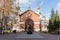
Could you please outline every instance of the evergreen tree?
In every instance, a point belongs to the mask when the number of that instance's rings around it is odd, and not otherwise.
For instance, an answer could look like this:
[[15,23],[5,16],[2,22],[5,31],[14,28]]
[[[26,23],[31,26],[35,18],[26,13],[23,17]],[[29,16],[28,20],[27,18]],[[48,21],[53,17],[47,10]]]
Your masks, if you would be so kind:
[[54,23],[54,29],[57,29],[58,27],[58,11],[56,10],[55,18]]
[[48,25],[49,31],[50,32],[54,30],[53,27],[54,29],[54,23],[53,25],[54,21],[54,17],[55,13],[53,9],[51,11],[51,16],[49,22],[49,27]]
[[49,32],[59,33],[60,25],[60,16],[57,15],[59,14],[57,10],[55,12],[52,8],[51,12],[51,16],[49,22],[48,29],[49,27]]

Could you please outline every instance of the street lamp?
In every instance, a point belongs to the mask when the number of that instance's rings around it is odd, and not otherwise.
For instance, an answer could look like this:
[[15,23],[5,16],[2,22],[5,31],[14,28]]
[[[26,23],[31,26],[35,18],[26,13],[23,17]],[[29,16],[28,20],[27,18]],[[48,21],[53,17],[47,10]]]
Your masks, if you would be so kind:
[[40,13],[40,32],[42,32],[42,15]]
[[40,33],[42,30],[42,16],[40,10],[40,6],[38,6],[38,12],[40,16],[39,18],[40,20]]

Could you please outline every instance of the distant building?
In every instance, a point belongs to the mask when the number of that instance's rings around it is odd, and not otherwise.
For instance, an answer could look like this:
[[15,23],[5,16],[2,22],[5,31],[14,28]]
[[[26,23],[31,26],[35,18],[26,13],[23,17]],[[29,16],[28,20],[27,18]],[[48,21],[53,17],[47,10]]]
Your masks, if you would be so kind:
[[47,25],[48,27],[48,21],[44,15],[42,18],[42,31],[48,31]]

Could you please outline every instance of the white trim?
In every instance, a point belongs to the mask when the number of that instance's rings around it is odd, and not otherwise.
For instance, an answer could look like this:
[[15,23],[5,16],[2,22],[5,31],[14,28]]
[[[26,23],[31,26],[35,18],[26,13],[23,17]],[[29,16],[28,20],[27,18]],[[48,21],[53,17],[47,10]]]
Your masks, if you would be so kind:
[[40,22],[34,22],[34,24],[40,24]]
[[[34,24],[40,24],[40,22],[34,22]],[[25,24],[25,22],[20,22],[20,24]]]
[[34,31],[39,32],[41,30],[39,29],[34,29]]
[[[41,30],[39,29],[34,29],[35,32],[39,32]],[[20,31],[25,31],[25,29],[20,29]]]

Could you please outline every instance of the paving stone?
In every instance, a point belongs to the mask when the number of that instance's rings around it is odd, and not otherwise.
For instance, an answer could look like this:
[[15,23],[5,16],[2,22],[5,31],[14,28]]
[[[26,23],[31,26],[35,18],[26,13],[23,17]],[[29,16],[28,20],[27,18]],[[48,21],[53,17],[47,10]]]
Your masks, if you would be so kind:
[[21,34],[16,36],[15,38],[45,38],[37,33],[30,34],[24,33]]

